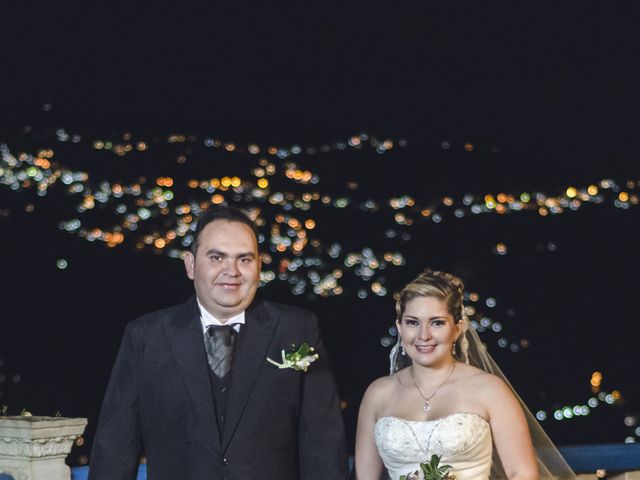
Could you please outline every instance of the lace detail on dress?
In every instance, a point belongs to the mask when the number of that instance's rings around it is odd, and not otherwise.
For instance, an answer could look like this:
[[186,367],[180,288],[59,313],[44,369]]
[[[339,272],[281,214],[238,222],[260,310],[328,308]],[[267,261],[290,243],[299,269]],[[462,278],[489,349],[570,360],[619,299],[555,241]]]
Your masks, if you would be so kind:
[[[419,463],[424,462],[434,454],[441,456],[441,463],[452,465],[454,472],[459,480],[466,478],[488,478],[491,461],[492,446],[489,423],[478,415],[471,413],[455,413],[439,419],[427,421],[409,421],[396,417],[382,417],[375,423],[375,438],[379,453],[393,480],[397,480],[399,476],[416,470]],[[468,476],[463,473],[465,470],[473,476]]]

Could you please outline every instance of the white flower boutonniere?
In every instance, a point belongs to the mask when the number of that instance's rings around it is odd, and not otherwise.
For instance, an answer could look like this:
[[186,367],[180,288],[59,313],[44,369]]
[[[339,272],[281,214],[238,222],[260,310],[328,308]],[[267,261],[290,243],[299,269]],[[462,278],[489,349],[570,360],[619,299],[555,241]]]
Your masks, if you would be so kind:
[[309,346],[306,342],[300,346],[298,350],[287,354],[284,349],[281,351],[282,357],[282,363],[278,363],[270,358],[266,358],[268,362],[276,366],[280,369],[290,368],[297,371],[302,371],[306,372],[311,364],[319,358],[318,354],[314,353],[314,348]]

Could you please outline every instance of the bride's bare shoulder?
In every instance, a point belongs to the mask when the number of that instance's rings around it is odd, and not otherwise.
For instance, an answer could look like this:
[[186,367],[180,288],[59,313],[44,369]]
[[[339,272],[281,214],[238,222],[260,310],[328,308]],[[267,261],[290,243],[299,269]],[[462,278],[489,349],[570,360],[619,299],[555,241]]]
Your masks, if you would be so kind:
[[465,377],[467,379],[476,378],[480,378],[484,375],[491,375],[479,368],[465,363],[459,362],[456,367],[458,373],[461,377]]
[[460,375],[461,383],[465,389],[471,390],[479,394],[485,394],[491,397],[498,395],[504,395],[505,393],[510,391],[503,380],[499,377],[476,367],[470,365],[462,364],[460,370]]
[[391,390],[397,382],[395,378],[396,374],[383,377],[381,377],[375,380],[369,385],[367,389],[366,394],[375,394],[382,393],[386,391]]
[[404,385],[403,376],[406,372],[399,371],[392,375],[379,378],[374,381],[368,386],[361,403],[361,414],[370,415],[370,418],[378,418],[383,412],[388,410],[402,392],[401,391]]
[[369,385],[365,393],[365,396],[372,396],[378,398],[383,397],[387,397],[394,394],[394,393],[405,384],[403,377],[406,372],[404,372],[402,370],[391,375],[378,378]]

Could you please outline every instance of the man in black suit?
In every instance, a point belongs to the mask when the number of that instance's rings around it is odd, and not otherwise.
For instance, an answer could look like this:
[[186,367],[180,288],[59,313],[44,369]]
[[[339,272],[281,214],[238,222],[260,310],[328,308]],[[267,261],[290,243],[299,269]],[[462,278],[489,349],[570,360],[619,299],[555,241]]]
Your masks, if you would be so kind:
[[[94,480],[135,480],[140,452],[146,455],[148,480],[313,480],[343,480],[347,478],[346,444],[337,391],[314,315],[303,310],[255,298],[261,266],[254,225],[239,209],[221,206],[206,211],[199,221],[191,251],[184,256],[187,275],[194,283],[196,295],[183,304],[142,316],[127,326],[108,386],[93,447],[89,479]],[[320,357],[305,371],[288,368],[280,369],[268,362],[267,357],[281,362],[281,352],[304,343],[313,346]]]

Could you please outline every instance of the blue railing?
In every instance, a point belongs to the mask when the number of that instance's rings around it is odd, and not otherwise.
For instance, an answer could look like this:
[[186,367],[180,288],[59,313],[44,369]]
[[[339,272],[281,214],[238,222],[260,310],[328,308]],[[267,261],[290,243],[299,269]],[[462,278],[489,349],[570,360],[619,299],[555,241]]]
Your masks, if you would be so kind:
[[[87,480],[89,470],[89,466],[84,466],[82,467],[76,467],[71,469],[71,480]],[[147,480],[147,473],[146,464],[140,464],[138,472],[137,480]],[[4,480],[1,477],[0,480]]]
[[[560,451],[573,470],[577,473],[593,473],[598,469],[604,469],[617,472],[640,470],[640,443],[632,444],[613,444],[591,445],[560,447]],[[71,480],[87,480],[89,470],[88,466],[71,468]],[[147,480],[146,464],[141,464],[138,473],[137,480]],[[0,480],[14,480],[11,476],[4,474],[0,474]]]
[[[87,480],[89,471],[89,466],[84,466],[82,467],[77,467],[71,468],[71,480]],[[146,468],[146,464],[141,464],[139,468],[138,473],[137,480],[147,480]],[[0,474],[0,480],[15,480],[12,476],[5,474]]]
[[612,444],[590,445],[560,447],[559,450],[567,462],[575,472],[584,473],[593,473],[598,469],[604,469],[614,471],[627,471],[640,470],[640,443],[629,443],[627,444]]

